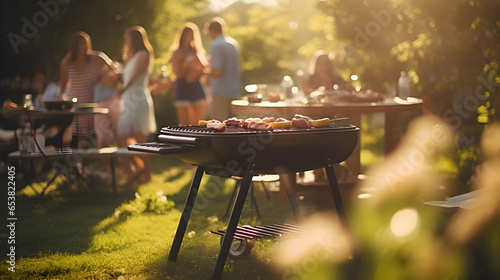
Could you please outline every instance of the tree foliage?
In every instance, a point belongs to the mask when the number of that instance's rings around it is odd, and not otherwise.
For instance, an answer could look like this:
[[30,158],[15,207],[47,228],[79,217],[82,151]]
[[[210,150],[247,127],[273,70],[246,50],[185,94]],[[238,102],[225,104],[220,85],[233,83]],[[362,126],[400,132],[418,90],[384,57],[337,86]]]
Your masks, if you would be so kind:
[[[467,89],[471,92],[479,87],[481,78],[498,84],[498,67],[500,48],[500,23],[498,13],[500,2],[493,0],[468,0],[446,1],[421,0],[415,1],[389,0],[326,0],[316,2],[324,15],[332,17],[331,25],[324,28],[324,32],[339,39],[332,43],[332,47],[341,50],[345,55],[345,67],[358,74],[365,83],[378,90],[383,90],[389,86],[395,84],[401,70],[406,70],[413,76],[413,92],[420,96],[431,94],[441,105],[441,111],[450,105],[459,89]],[[495,94],[484,88],[481,94],[489,96]]]
[[234,37],[240,44],[242,57],[242,74],[244,83],[279,83],[285,74],[293,76],[297,70],[306,68],[311,55],[318,47],[323,48],[328,46],[319,42],[326,42],[326,39],[314,40],[323,37],[321,30],[313,31],[310,26],[310,19],[314,17],[316,11],[310,0],[284,0],[273,6],[266,6],[255,3],[238,2],[227,8],[222,14],[228,23],[230,35]]
[[[60,60],[67,53],[69,37],[75,32],[81,30],[86,32],[91,36],[93,48],[104,52],[114,59],[120,61],[123,44],[123,33],[129,26],[140,25],[146,29],[154,49],[156,57],[162,56],[167,50],[178,27],[185,19],[196,15],[200,6],[205,4],[205,0],[144,0],[140,1],[126,0],[104,0],[96,1],[74,0],[12,1],[1,1],[2,23],[2,75],[28,74],[38,71],[54,72],[58,70]],[[26,37],[25,21],[29,21],[36,29],[31,36]],[[22,43],[8,38],[14,34],[25,39]],[[48,9],[53,13],[49,13],[38,3],[51,3]]]

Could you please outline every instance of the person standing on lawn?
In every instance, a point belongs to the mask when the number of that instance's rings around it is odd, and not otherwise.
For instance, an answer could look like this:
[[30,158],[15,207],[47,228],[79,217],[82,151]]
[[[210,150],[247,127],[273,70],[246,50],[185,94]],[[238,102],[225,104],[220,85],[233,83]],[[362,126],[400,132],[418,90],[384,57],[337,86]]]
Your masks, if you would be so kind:
[[238,42],[228,35],[226,22],[221,17],[214,17],[205,23],[204,33],[210,37],[213,41],[210,53],[210,66],[206,72],[210,79],[211,91],[211,99],[210,114],[211,118],[222,120],[227,119],[230,115],[231,101],[239,98],[241,81],[239,67],[239,52],[240,48]]

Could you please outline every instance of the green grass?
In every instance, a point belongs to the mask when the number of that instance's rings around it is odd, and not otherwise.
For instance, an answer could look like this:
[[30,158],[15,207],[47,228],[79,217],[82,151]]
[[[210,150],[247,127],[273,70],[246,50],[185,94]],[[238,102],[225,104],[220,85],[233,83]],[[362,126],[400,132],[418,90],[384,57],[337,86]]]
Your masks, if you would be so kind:
[[[186,235],[176,263],[168,263],[167,258],[194,170],[186,169],[186,165],[170,157],[154,157],[153,181],[136,187],[121,188],[118,194],[113,194],[109,185],[98,185],[94,191],[86,188],[80,191],[71,188],[50,192],[38,202],[34,196],[28,195],[34,192],[28,188],[18,193],[16,203],[16,215],[18,219],[16,226],[16,273],[9,272],[5,260],[0,266],[0,278],[5,279],[206,279],[211,274],[219,248],[220,237],[206,233],[210,230],[225,228],[227,222],[219,220],[225,209],[235,181],[205,176],[200,189],[199,197],[212,197],[205,193],[207,184],[215,184],[220,193],[204,202],[201,212],[193,213],[187,231],[196,233],[191,238]],[[227,260],[224,275],[228,279],[280,279],[279,275],[270,264],[274,243],[266,240],[256,243],[250,255],[243,259]],[[278,198],[278,193],[271,193],[271,201],[267,200],[260,186],[256,186],[255,190],[262,217],[262,221],[257,221],[251,213],[247,202],[240,224],[258,224],[281,223],[294,220],[287,202]],[[142,197],[162,191],[169,201],[176,203],[174,207],[162,214],[148,213],[125,215],[115,215],[115,210],[123,204],[136,200],[135,191]],[[38,190],[42,186],[34,185]]]
[[[77,191],[74,186],[64,187],[64,181],[57,179],[56,183],[40,201],[36,200],[35,192],[31,188],[18,189],[16,200],[16,273],[11,273],[5,260],[0,263],[0,279],[207,279],[211,275],[219,248],[220,237],[206,232],[225,228],[227,222],[220,220],[225,210],[235,182],[217,177],[204,176],[195,208],[202,210],[193,213],[186,232],[195,232],[192,237],[185,236],[176,264],[167,262],[168,254],[194,172],[193,168],[171,157],[153,157],[153,178],[150,183],[119,188],[118,194],[112,194],[110,184],[99,184]],[[228,259],[223,275],[224,279],[281,279],[282,275],[274,269],[273,262],[274,242],[267,240],[257,242],[250,255],[241,259]],[[259,225],[288,222],[295,223],[288,204],[278,193],[271,193],[270,202],[266,198],[261,188],[258,184],[255,189],[262,220],[256,220],[250,211],[248,199],[239,224]],[[364,170],[383,161],[383,127],[374,125],[371,118],[365,118],[362,133],[361,165]],[[176,205],[172,208],[153,207],[153,211],[138,213],[144,200],[151,201],[163,195]],[[327,208],[307,198],[301,204],[302,210],[314,211]],[[454,174],[453,164],[441,157],[439,166],[445,171]],[[2,259],[6,256],[6,245],[2,237],[0,245]],[[41,191],[42,185],[34,184],[35,189]],[[6,170],[7,165],[1,165],[2,171]],[[99,164],[95,162],[93,168],[99,168]],[[123,210],[118,216],[117,208]],[[2,174],[2,181],[7,175]],[[122,183],[125,178],[118,178]]]

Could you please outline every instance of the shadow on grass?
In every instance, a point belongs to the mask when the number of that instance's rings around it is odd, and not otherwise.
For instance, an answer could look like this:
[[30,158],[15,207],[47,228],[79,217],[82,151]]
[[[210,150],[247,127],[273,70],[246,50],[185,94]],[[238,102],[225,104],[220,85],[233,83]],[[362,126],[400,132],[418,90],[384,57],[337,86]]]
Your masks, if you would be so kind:
[[118,194],[86,191],[77,192],[71,191],[67,193],[47,196],[38,201],[35,197],[17,196],[17,207],[16,215],[18,219],[16,225],[16,243],[19,244],[16,254],[21,257],[31,257],[47,253],[80,253],[88,249],[92,238],[95,233],[93,229],[98,223],[113,213],[115,208],[135,193],[132,189]]
[[[167,261],[173,236],[168,240],[169,244],[165,245],[163,253],[155,256],[143,265],[144,279],[209,279],[213,272],[220,246],[220,236],[202,232],[208,228],[214,229],[223,227],[220,222],[216,222],[208,226],[204,226],[205,217],[197,216],[190,221],[187,232],[197,233],[193,236],[185,235],[176,262]],[[274,244],[270,241],[256,242],[250,254],[244,257],[236,259],[228,257],[224,270],[222,279],[281,279],[279,273],[276,272],[270,263],[270,259]]]
[[[111,193],[111,187],[103,185],[96,186],[95,191],[84,189],[79,192],[73,187],[64,191],[51,191],[38,204],[35,197],[21,196],[16,197],[16,213],[18,220],[16,224],[16,257],[23,258],[20,265],[27,271],[19,275],[19,279],[25,279],[48,276],[79,279],[85,278],[100,279],[114,279],[118,275],[132,276],[141,279],[165,279],[167,274],[171,279],[205,279],[211,275],[219,248],[219,236],[203,235],[211,229],[225,228],[226,223],[213,218],[223,215],[230,197],[235,181],[205,175],[198,195],[207,197],[208,204],[199,204],[199,211],[191,217],[187,232],[193,231],[197,233],[194,238],[185,237],[177,263],[173,265],[166,262],[176,227],[180,217],[180,211],[174,211],[164,214],[138,215],[131,218],[114,216],[114,210],[123,203],[135,199],[134,192],[146,193],[164,190],[169,200],[173,201],[177,204],[177,208],[182,210],[194,171],[185,167],[169,157],[155,157],[153,167],[154,179],[152,183],[119,190],[118,194]],[[229,261],[224,273],[226,279],[255,279],[257,275],[262,275],[261,279],[279,279],[279,277],[269,278],[273,273],[267,262],[267,257],[260,254],[239,260]],[[268,202],[263,192],[257,192],[257,197],[264,221],[272,217],[274,222],[281,215],[276,213],[277,207],[285,207],[284,216],[290,212],[286,203],[276,203],[275,196]],[[249,201],[247,201],[241,222],[255,225],[259,223],[248,216]],[[140,257],[140,263],[135,264],[135,256]],[[212,187],[217,187],[218,192],[214,195]],[[257,245],[252,251],[260,252]]]

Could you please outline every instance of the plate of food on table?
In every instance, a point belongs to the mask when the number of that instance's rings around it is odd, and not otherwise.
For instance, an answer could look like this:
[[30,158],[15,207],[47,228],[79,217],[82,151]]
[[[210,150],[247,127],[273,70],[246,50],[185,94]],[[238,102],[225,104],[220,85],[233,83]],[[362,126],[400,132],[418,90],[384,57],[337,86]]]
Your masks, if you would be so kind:
[[349,90],[334,86],[331,88],[321,87],[314,91],[309,94],[309,97],[306,102],[310,104],[319,103],[342,103],[355,102],[359,103],[364,102],[378,102],[384,100],[384,95],[378,92],[374,91],[370,89],[365,90],[361,90],[359,87],[355,90]]

